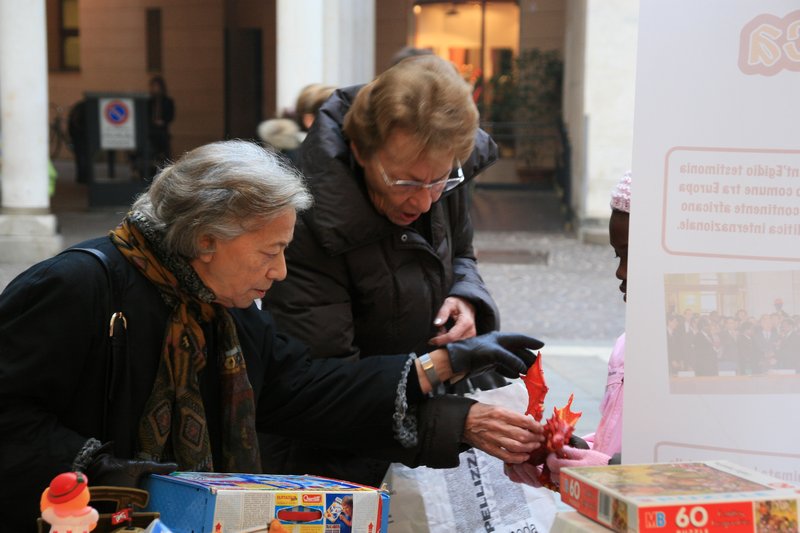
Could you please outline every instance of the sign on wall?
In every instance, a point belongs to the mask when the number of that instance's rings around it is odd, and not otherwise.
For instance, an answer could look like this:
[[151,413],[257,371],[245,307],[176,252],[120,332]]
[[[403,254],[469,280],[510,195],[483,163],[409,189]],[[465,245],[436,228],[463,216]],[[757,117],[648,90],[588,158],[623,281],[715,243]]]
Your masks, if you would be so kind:
[[800,484],[800,424],[796,415],[800,407],[800,125],[800,13],[796,0],[747,1],[743,0],[641,2],[638,49],[629,266],[623,456],[626,463],[681,460],[726,459]]
[[130,98],[99,98],[100,127],[100,147],[105,150],[126,149],[136,149],[136,136],[134,115],[135,111],[134,100]]

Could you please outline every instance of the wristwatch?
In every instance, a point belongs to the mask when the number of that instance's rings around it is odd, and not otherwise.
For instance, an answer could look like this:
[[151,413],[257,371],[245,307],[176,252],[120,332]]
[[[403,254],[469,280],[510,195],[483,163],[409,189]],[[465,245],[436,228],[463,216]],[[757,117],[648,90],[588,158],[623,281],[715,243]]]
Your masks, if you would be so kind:
[[426,353],[419,357],[420,362],[423,369],[431,386],[432,391],[434,391],[438,388],[441,383],[441,381],[438,376],[434,367],[433,361],[428,353]]

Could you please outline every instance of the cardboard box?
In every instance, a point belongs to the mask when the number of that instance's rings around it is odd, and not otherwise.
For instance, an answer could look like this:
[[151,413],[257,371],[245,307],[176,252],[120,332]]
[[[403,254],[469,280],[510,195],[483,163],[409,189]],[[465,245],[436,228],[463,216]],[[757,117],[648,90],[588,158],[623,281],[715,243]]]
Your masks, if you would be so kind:
[[320,477],[186,472],[179,472],[166,476],[156,475],[149,478],[145,487],[151,493],[147,509],[160,512],[162,522],[176,533],[266,533],[270,522],[277,517],[285,531],[294,533],[385,533],[389,509],[389,494],[373,487]]
[[560,489],[562,500],[586,516],[620,533],[747,533],[780,531],[798,532],[798,503],[800,499],[800,489],[781,480],[725,461],[696,462],[563,468],[560,477]]

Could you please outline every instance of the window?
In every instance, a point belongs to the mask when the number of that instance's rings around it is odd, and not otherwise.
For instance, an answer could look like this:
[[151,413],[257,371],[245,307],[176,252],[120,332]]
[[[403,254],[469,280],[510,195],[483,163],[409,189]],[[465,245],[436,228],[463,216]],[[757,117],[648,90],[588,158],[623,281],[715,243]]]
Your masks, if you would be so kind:
[[485,83],[511,74],[513,61],[519,50],[520,9],[517,1],[497,0],[480,2],[460,0],[452,1],[418,0],[413,3],[414,22],[413,45],[418,48],[429,49],[434,53],[453,62],[465,78],[475,87],[474,98],[480,110],[496,96],[491,91],[484,93]]
[[63,70],[80,70],[80,46],[79,25],[78,0],[60,0],[60,22],[59,26],[60,60],[60,68]]

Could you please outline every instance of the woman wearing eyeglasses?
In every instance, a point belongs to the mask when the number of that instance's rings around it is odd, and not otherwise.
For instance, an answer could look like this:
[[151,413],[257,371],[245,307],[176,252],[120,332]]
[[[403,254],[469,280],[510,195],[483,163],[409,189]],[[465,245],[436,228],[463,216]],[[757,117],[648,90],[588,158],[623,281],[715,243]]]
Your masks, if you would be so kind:
[[[317,358],[347,355],[354,360],[378,354],[414,352],[421,356],[445,344],[500,328],[498,310],[478,271],[472,244],[473,230],[469,214],[467,183],[497,159],[496,144],[478,126],[478,113],[471,96],[471,89],[450,63],[431,54],[404,59],[365,86],[337,90],[323,106],[301,149],[301,166],[314,197],[314,207],[298,218],[293,244],[287,251],[288,277],[274,286],[265,303],[283,330],[307,343]],[[531,429],[522,415],[454,396],[430,431],[440,452],[459,444],[470,444],[507,461],[509,443],[523,439],[519,432]],[[312,472],[374,485],[379,484],[388,464],[305,449],[293,449],[289,470],[299,473]],[[488,389],[503,383],[496,374],[477,386]]]

